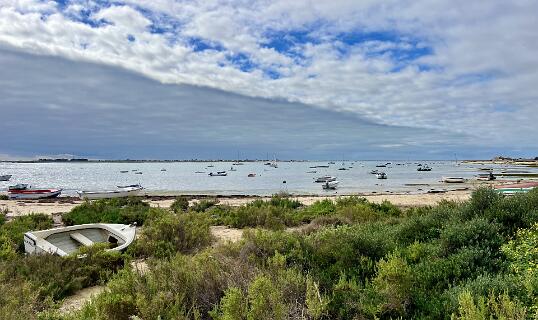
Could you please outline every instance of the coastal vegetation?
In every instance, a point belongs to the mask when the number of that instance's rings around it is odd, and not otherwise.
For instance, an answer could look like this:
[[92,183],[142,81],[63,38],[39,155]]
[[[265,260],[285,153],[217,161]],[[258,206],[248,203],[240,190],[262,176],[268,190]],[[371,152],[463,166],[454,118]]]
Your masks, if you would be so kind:
[[[33,215],[0,222],[0,319],[217,319],[221,320],[280,319],[534,319],[538,316],[538,190],[505,198],[489,188],[480,188],[465,202],[442,202],[435,206],[401,209],[387,202],[375,204],[358,197],[343,197],[335,201],[321,199],[308,207],[284,195],[277,195],[267,201],[259,200],[237,207],[226,206],[212,200],[201,201],[190,205],[187,199],[177,199],[170,209],[151,208],[140,199],[104,200],[85,203],[63,216],[66,223],[108,222],[129,223],[135,221],[141,225],[137,241],[124,254],[105,252],[102,246],[84,248],[82,252],[67,258],[23,255],[22,235],[25,231],[51,227],[52,219],[42,215]],[[62,299],[78,289],[96,284],[106,284],[107,289],[76,311],[62,314],[58,309]],[[210,233],[211,225],[223,225],[246,229],[241,240],[234,242],[217,242]],[[147,267],[141,269],[132,261],[143,261]]]

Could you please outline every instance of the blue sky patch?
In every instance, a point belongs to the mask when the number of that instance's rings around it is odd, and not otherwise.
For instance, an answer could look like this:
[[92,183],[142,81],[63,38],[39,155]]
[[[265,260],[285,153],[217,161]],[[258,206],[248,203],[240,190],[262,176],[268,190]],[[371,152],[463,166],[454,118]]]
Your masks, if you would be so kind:
[[203,39],[198,37],[192,37],[187,40],[189,46],[193,48],[193,51],[198,52],[208,50],[220,51],[224,51],[225,49],[221,44]]
[[243,53],[237,53],[233,54],[230,54],[226,55],[226,57],[227,61],[237,68],[244,72],[250,72],[254,70],[256,68],[257,64],[252,61],[249,56]]

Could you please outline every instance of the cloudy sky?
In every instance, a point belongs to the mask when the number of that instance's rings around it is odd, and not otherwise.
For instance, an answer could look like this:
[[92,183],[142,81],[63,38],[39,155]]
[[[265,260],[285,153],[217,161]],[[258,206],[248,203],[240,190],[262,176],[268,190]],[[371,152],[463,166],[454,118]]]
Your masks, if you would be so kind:
[[486,158],[499,154],[518,156],[538,156],[538,23],[538,1],[474,1],[264,0],[43,1],[29,0],[0,0],[0,158],[33,157],[43,155],[68,154],[99,158],[233,158],[238,157],[263,158],[268,154],[281,158],[330,159],[409,159]]

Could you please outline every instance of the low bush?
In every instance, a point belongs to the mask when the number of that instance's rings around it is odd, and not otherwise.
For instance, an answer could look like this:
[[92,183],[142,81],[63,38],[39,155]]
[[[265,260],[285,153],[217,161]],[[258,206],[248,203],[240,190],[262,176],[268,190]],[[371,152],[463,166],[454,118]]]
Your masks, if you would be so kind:
[[191,210],[197,212],[204,212],[208,209],[213,207],[217,205],[220,202],[216,199],[205,199],[197,202],[194,202],[191,207]]
[[212,240],[209,228],[209,219],[204,215],[192,212],[178,215],[164,209],[152,208],[149,212],[149,216],[141,233],[132,250],[138,254],[143,256],[168,257],[172,256],[179,252],[184,253],[189,253],[200,249],[210,244]]
[[92,201],[86,201],[82,204],[74,208],[69,212],[62,215],[63,222],[67,225],[73,225],[91,223],[117,223],[128,224],[136,222],[138,225],[142,225],[146,219],[150,207],[148,203],[144,202],[138,198],[130,197],[128,198],[120,198],[104,199]]
[[189,200],[187,197],[183,196],[180,196],[176,198],[172,204],[171,203],[170,209],[176,213],[178,213],[186,211],[189,207]]
[[49,216],[42,214],[32,214],[30,215],[17,217],[10,221],[0,225],[0,259],[10,257],[17,253],[24,253],[24,245],[23,240],[25,232],[52,228],[53,224],[53,220]]
[[0,196],[0,200],[9,200],[9,199],[8,195],[2,194]]

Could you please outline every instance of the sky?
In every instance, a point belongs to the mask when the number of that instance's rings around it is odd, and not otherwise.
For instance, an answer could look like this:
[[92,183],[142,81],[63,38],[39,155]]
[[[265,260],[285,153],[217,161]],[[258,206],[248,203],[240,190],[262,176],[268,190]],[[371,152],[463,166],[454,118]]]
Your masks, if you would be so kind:
[[77,1],[0,0],[0,160],[65,154],[102,159],[184,159],[253,158],[308,159],[435,159],[490,158],[500,154],[519,157],[538,157],[538,35],[538,1],[457,1],[281,0],[265,1],[229,0]]

